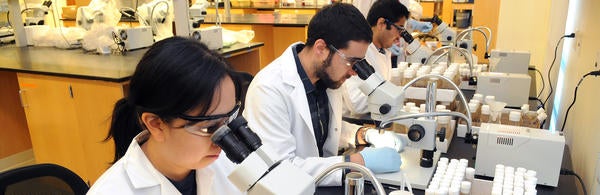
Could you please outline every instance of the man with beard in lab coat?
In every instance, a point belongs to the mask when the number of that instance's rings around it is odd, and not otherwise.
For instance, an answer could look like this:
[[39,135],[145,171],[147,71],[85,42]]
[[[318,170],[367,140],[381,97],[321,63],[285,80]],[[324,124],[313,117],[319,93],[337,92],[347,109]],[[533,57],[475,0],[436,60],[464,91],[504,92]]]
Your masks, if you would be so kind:
[[[398,152],[405,145],[401,138],[390,132],[368,134],[366,128],[350,124],[342,121],[342,97],[339,89],[345,80],[356,74],[352,69],[353,64],[364,58],[368,47],[372,40],[371,28],[359,10],[350,4],[337,3],[324,7],[314,15],[309,24],[306,43],[297,42],[289,46],[283,54],[259,72],[250,84],[246,97],[246,107],[243,114],[248,121],[248,126],[258,134],[266,147],[273,148],[278,154],[314,177],[332,165],[341,162],[352,162],[364,165],[375,173],[394,172],[399,170],[401,160]],[[366,144],[366,142],[374,144],[375,148],[368,148],[358,153],[338,157],[339,148],[352,147],[358,144]],[[319,184],[327,186],[341,185],[347,170],[340,170],[328,176]]]
[[[399,41],[401,32],[410,14],[407,8],[397,0],[377,0],[371,7],[367,16],[367,20],[370,25],[373,32],[373,42],[369,45],[365,58],[369,64],[373,66],[376,72],[383,76],[384,80],[390,80],[390,76],[392,67],[391,61],[392,53],[388,48]],[[343,84],[344,112],[345,115],[365,114],[370,112],[367,108],[367,96],[361,91],[359,87],[363,82],[358,76],[352,76],[348,81]]]

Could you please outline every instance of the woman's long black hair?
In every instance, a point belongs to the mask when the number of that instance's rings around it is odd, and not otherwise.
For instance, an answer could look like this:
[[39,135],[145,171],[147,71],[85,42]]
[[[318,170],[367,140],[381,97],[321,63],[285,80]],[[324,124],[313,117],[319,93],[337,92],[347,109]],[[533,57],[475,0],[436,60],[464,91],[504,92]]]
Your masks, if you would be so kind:
[[167,122],[192,109],[201,106],[201,115],[204,115],[211,106],[213,96],[219,85],[226,76],[230,76],[234,74],[225,61],[220,55],[210,50],[203,44],[197,41],[179,37],[171,37],[155,43],[144,55],[138,64],[130,82],[130,86],[127,97],[123,98],[116,102],[113,112],[110,129],[106,140],[114,139],[115,147],[114,163],[124,155],[133,138],[144,129],[139,118],[143,112],[154,113]]

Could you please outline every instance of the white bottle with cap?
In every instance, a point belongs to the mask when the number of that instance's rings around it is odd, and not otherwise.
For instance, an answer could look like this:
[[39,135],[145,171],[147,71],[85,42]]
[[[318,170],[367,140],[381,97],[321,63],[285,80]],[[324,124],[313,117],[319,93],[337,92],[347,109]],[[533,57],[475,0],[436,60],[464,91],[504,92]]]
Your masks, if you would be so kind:
[[484,96],[481,94],[478,93],[474,94],[472,99],[475,100],[477,100],[481,102],[479,103],[484,103]]
[[391,76],[390,81],[395,85],[401,86],[400,85],[402,84],[403,74],[404,70],[400,68],[392,68],[391,72]]
[[405,105],[405,112],[410,112],[413,107],[416,107],[416,104],[413,102],[406,102]]
[[489,96],[485,96],[485,104],[489,104],[488,105],[495,101],[495,96],[487,95]]
[[414,79],[415,75],[415,69],[409,68],[404,71],[403,77],[401,85],[403,86],[407,84],[412,80]]
[[[473,103],[468,103],[468,107],[471,115],[472,121],[476,126],[479,126],[480,118],[478,111],[478,105],[479,104],[471,102]],[[461,120],[461,124],[463,124],[465,123],[464,120]]]
[[460,194],[463,195],[470,195],[471,193],[471,182],[467,181],[463,181],[462,183],[461,181]]
[[[419,80],[415,83],[414,87],[415,86],[416,87],[426,87],[427,85],[427,83],[428,79],[424,78]],[[418,70],[416,74],[416,77],[418,77],[428,74],[427,70],[425,69],[427,68],[422,68]]]
[[481,108],[480,122],[484,123],[488,123],[490,119],[490,106],[488,105],[482,105]]
[[436,105],[436,112],[440,112],[442,110],[446,109],[446,106],[444,105],[438,104],[440,105]]
[[521,126],[521,112],[517,111],[511,111],[509,115],[509,120],[508,125],[517,126]]

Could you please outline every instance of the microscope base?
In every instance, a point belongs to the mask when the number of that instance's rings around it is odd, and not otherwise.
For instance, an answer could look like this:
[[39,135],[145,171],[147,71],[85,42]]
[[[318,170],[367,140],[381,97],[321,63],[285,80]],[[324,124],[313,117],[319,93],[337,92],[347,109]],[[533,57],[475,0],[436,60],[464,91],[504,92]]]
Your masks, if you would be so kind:
[[429,168],[420,167],[419,163],[421,155],[420,153],[420,149],[410,147],[406,147],[401,154],[402,162],[401,171],[393,173],[381,174],[376,174],[376,177],[381,183],[399,186],[403,183],[402,177],[403,178],[402,174],[405,173],[409,180],[412,188],[417,189],[425,190],[427,187],[436,169],[440,156],[440,152],[435,152],[433,160],[433,166]]

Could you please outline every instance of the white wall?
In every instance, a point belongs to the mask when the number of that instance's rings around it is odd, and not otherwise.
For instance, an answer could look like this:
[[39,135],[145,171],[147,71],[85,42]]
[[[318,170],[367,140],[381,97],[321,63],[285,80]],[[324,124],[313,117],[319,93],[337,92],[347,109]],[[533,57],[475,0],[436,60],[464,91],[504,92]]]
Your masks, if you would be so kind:
[[520,50],[529,51],[532,53],[531,64],[539,67],[543,64],[545,53],[539,51],[545,51],[547,47],[546,41],[548,38],[547,30],[549,27],[549,23],[548,19],[550,14],[550,9],[551,1],[545,0],[530,0],[526,1],[520,0],[501,0],[500,7],[500,11],[498,24],[497,41],[496,48],[506,50]]
[[[497,48],[524,50],[532,51],[532,64],[542,71],[546,80],[547,71],[554,55],[554,48],[559,38],[563,35],[578,31],[575,39],[565,39],[559,48],[558,55],[551,74],[555,96],[549,100],[548,108],[557,107],[553,111],[554,118],[550,128],[559,130],[565,117],[566,110],[572,100],[575,86],[581,77],[587,72],[599,69],[593,65],[600,50],[600,10],[600,0],[552,0],[548,1],[544,0],[523,1],[519,0],[501,0]],[[595,192],[593,188],[597,186],[594,181],[596,161],[600,152],[600,101],[596,100],[600,97],[600,77],[587,77],[579,88],[576,104],[571,109],[565,129],[565,134],[575,172],[581,175],[590,193]],[[576,39],[580,39],[580,48],[576,47]],[[548,90],[543,93],[547,94]]]
[[[542,74],[546,82],[545,88],[539,99],[545,100],[549,92],[548,75],[548,68],[552,61],[556,44],[560,37],[565,34],[565,24],[567,12],[568,1],[562,0],[533,0],[529,1],[515,0],[502,0],[500,6],[496,48],[504,50],[519,50],[531,52],[531,59],[530,64],[535,66]],[[561,50],[559,49],[557,55],[556,63],[553,68],[551,76],[553,83],[553,88],[556,88],[558,64],[561,58]],[[536,75],[537,83],[537,90],[539,93],[544,85],[538,75]],[[550,110],[552,106],[550,105],[545,107]]]
[[[558,129],[563,123],[565,112],[573,97],[574,88],[581,77],[588,72],[599,69],[594,64],[597,53],[600,49],[600,26],[597,21],[600,21],[600,1],[596,0],[572,0],[569,4],[569,15],[565,30],[569,32],[577,30],[576,39],[581,39],[581,44],[579,49],[575,40],[565,41],[563,53],[563,62],[559,71],[559,80],[555,105],[557,105],[555,111],[556,119],[555,124]],[[595,167],[597,158],[600,151],[600,126],[599,122],[600,116],[600,103],[598,99],[600,96],[600,77],[587,77],[579,88],[576,103],[570,111],[565,129],[567,140],[572,154],[573,164],[576,172],[580,174],[588,187],[588,192],[592,192],[591,188],[595,186],[594,177]]]

